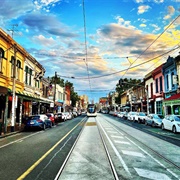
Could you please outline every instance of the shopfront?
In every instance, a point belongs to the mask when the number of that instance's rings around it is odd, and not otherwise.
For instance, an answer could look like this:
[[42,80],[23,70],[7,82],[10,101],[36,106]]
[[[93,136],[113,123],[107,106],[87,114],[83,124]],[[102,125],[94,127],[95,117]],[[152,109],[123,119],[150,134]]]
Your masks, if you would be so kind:
[[164,115],[173,114],[180,115],[180,93],[176,94],[164,100],[163,105]]

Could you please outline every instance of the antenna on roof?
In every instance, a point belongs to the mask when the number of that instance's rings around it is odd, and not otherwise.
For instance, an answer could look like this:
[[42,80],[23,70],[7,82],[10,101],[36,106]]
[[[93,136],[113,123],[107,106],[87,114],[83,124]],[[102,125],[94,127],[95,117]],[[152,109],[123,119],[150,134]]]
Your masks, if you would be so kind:
[[10,26],[12,26],[12,29],[7,29],[7,30],[12,32],[12,39],[13,37],[14,31],[16,31],[15,28],[16,26],[17,28],[18,24],[14,24]]

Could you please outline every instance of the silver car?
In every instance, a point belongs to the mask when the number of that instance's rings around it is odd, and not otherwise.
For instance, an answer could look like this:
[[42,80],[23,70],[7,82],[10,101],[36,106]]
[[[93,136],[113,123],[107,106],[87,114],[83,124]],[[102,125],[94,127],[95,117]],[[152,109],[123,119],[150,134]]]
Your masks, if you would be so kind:
[[163,117],[157,114],[150,114],[146,117],[145,121],[145,125],[151,125],[153,127],[161,127],[162,123],[162,118],[160,117]]

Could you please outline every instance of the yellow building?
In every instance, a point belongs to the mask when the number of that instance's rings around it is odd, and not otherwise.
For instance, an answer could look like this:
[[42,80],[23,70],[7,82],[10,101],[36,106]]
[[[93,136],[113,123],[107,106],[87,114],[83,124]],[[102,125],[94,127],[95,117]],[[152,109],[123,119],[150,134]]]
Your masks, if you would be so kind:
[[10,37],[7,33],[0,29],[0,133],[5,133],[8,131],[14,131],[14,129],[18,124],[18,129],[21,125],[23,120],[22,118],[26,115],[28,116],[34,114],[41,113],[41,112],[45,113],[50,106],[51,101],[47,98],[47,94],[43,92],[47,92],[48,86],[43,85],[41,79],[46,71],[41,64],[34,58],[23,48]]

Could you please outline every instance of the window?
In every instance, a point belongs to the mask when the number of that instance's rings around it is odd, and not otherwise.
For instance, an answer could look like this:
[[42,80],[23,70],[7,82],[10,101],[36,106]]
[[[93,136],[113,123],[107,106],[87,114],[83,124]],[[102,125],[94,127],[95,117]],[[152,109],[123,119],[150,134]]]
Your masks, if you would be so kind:
[[2,67],[4,55],[4,51],[1,47],[0,50],[0,72],[2,72]]
[[11,56],[11,62],[10,60],[11,64],[11,77],[14,77],[15,75],[14,67],[15,63],[15,59],[14,56]]
[[29,69],[29,84],[31,87],[32,81],[32,69]]
[[162,77],[161,75],[159,79],[160,83],[160,92],[164,91],[163,90],[162,85]]
[[168,73],[166,76],[166,87],[168,91],[169,89],[169,82]]
[[155,82],[156,80],[156,85],[155,83],[156,87],[156,93],[158,93],[158,78],[156,78]]
[[28,84],[28,66],[26,66],[25,69],[25,84]]
[[162,101],[157,101],[156,104],[156,114],[162,114]]
[[174,72],[172,72],[171,75],[171,79],[172,87],[176,86],[173,84],[173,80]]
[[20,79],[20,75],[21,63],[18,59],[17,61],[16,72],[16,77],[19,81]]

